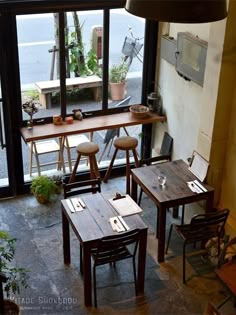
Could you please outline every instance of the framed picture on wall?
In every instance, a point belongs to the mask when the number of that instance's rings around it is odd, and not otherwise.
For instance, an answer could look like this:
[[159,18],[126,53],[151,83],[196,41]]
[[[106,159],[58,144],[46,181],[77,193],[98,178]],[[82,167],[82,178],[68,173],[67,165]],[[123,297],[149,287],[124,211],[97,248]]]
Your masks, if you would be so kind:
[[189,169],[202,183],[205,180],[207,173],[209,165],[208,161],[201,156],[197,151],[193,151],[193,152]]

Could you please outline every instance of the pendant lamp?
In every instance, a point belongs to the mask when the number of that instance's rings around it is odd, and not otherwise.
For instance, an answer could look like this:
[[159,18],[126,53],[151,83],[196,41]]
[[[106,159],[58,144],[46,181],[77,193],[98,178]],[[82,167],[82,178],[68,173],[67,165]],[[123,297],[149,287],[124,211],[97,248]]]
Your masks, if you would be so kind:
[[226,4],[226,0],[127,0],[125,8],[128,12],[134,15],[148,19],[161,21],[165,22],[182,23],[203,23],[216,21],[224,19],[227,15]]

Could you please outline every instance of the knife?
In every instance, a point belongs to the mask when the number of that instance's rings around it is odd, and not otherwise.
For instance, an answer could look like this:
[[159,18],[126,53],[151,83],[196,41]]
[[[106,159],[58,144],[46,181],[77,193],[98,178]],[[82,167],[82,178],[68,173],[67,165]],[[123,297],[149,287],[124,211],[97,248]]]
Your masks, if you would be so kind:
[[71,202],[70,199],[67,199],[66,201],[69,208],[72,213],[76,212],[75,211]]
[[119,215],[118,218],[121,223],[127,231],[130,230],[130,229],[124,220],[123,220],[122,216]]

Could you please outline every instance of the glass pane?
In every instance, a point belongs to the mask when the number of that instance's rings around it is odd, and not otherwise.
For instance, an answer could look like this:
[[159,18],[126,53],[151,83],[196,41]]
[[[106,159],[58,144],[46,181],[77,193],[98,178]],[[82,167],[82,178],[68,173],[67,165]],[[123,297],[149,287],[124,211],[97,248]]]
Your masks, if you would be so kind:
[[109,107],[126,106],[130,104],[139,104],[141,101],[142,71],[143,63],[143,54],[144,32],[145,20],[129,14],[123,9],[111,10],[110,24],[110,44],[109,67],[109,95],[110,99],[109,103]]
[[0,187],[4,187],[9,185],[8,175],[7,162],[6,150],[5,143],[5,135],[3,113],[2,99],[1,84],[1,80],[0,83],[0,125],[1,123],[0,130],[0,138],[1,136],[0,152],[1,167],[0,176]]
[[[142,53],[143,49],[145,20],[129,14],[123,9],[115,9],[110,11],[110,35],[109,58],[109,97],[108,104],[109,108],[126,106],[133,104],[141,103],[142,77],[143,57]],[[100,131],[99,134],[102,139],[99,155],[100,166],[104,166],[108,165],[114,151],[113,141],[118,136],[124,136],[128,135],[138,138],[138,153],[140,153],[141,135],[141,125],[131,127],[109,130]],[[116,157],[115,164],[125,164],[125,151],[119,151]],[[118,82],[124,78],[125,83],[118,84]],[[133,157],[131,153],[131,162]]]
[[67,15],[66,39],[67,55],[67,77],[70,77],[67,92],[67,113],[73,115],[75,110],[79,109],[83,112],[87,112],[97,110],[101,110],[102,106],[101,100],[102,92],[102,57],[103,19],[103,11],[81,11],[77,12],[68,12]]

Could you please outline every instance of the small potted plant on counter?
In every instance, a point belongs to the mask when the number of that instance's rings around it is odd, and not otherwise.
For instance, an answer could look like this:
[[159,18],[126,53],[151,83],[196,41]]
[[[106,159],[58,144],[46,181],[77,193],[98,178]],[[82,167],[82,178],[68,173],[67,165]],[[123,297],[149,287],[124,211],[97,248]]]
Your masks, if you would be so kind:
[[43,204],[49,202],[51,197],[52,196],[58,192],[58,187],[54,180],[51,178],[47,176],[41,175],[43,176],[38,176],[32,179],[31,190],[31,191],[34,195],[39,203]]
[[15,247],[16,239],[12,237],[5,231],[0,230],[0,314],[13,314],[15,315],[20,314],[20,309],[18,305],[12,300],[4,299],[4,291],[7,298],[12,294],[20,293],[20,288],[25,288],[29,285],[27,283],[28,281],[28,270],[12,265],[15,252]]

